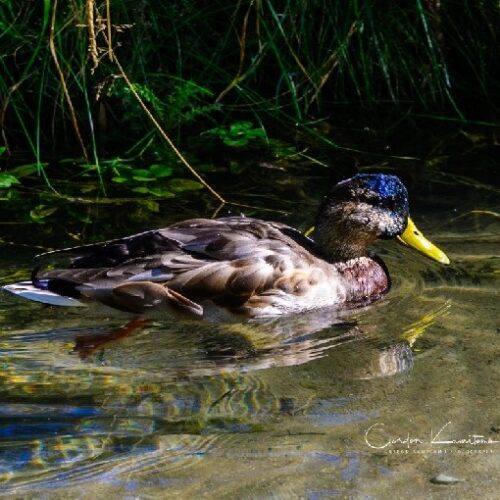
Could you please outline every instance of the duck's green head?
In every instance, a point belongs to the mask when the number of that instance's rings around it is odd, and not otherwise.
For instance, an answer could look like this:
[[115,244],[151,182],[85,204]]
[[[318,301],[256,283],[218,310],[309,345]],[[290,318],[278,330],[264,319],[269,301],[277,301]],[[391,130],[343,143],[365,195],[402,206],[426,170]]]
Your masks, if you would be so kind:
[[358,174],[353,177],[336,184],[326,199],[318,216],[315,234],[315,238],[326,253],[336,260],[343,260],[365,255],[367,246],[375,239],[397,239],[403,243],[416,249],[431,258],[445,264],[449,263],[448,257],[438,248],[425,238],[415,225],[409,216],[408,191],[397,176],[385,174]]

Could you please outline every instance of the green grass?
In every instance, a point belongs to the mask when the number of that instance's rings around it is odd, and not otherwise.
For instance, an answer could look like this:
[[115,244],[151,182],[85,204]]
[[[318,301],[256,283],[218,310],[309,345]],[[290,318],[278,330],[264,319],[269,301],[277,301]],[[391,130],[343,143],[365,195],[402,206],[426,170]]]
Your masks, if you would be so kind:
[[[380,106],[399,107],[402,114],[424,114],[440,120],[477,121],[498,124],[498,78],[500,7],[495,0],[475,2],[445,0],[441,1],[383,2],[372,0],[321,2],[313,0],[277,0],[196,2],[185,0],[169,2],[115,0],[111,3],[112,47],[135,89],[173,140],[184,150],[203,132],[245,121],[259,127],[267,137],[277,131],[296,130],[322,138],[313,125],[323,118],[335,123],[337,104],[376,113]],[[7,148],[4,158],[37,163],[40,178],[51,184],[43,165],[58,158],[84,155],[75,132],[75,123],[103,188],[106,183],[106,161],[117,157],[161,159],[172,156],[107,55],[106,1],[96,0],[94,16],[99,63],[95,69],[90,54],[85,0],[59,1],[55,15],[53,39],[57,58],[75,113],[74,119],[49,47],[54,1],[3,0],[0,4],[0,76],[2,144]],[[324,138],[329,147],[339,146],[334,137]]]

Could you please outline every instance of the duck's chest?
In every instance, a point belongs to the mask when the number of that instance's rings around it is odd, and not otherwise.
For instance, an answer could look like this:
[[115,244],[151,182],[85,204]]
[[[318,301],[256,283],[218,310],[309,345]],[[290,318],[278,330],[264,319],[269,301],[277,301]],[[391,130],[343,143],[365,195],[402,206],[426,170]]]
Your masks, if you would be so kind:
[[375,300],[387,292],[390,286],[390,282],[388,274],[384,266],[375,260],[367,257],[362,257],[339,264],[335,266],[338,273],[338,284],[339,288],[342,292],[340,297],[341,301],[351,303],[367,303]]
[[278,315],[332,306],[340,309],[364,305],[380,298],[389,289],[389,279],[384,267],[372,259],[363,257],[339,264],[330,264],[322,262],[305,269],[297,270],[277,281],[275,288],[253,296],[242,308],[253,316]]
[[294,302],[299,306],[319,307],[333,305],[341,307],[345,304],[349,306],[362,305],[376,300],[389,290],[389,277],[383,265],[368,257],[361,257],[344,263],[324,265],[314,273],[318,277],[316,285],[312,287],[302,296],[296,294]]

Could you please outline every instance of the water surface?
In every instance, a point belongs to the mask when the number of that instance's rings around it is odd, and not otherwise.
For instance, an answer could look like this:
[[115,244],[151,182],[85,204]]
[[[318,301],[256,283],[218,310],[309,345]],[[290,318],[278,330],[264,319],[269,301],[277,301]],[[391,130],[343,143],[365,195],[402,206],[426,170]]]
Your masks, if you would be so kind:
[[[498,493],[500,456],[498,278],[500,274],[498,192],[491,186],[451,189],[441,182],[429,182],[412,197],[413,217],[424,232],[447,252],[453,264],[445,268],[389,241],[376,246],[390,270],[394,285],[386,298],[367,308],[341,313],[325,310],[285,318],[227,324],[154,321],[135,331],[124,331],[124,318],[94,316],[77,311],[45,307],[1,294],[0,375],[0,489],[5,494],[23,496],[122,498],[198,497],[298,497],[315,499],[338,497],[371,498],[421,496],[495,497]],[[10,246],[1,249],[1,284],[29,277],[34,249]],[[303,230],[312,219],[314,204],[298,205],[300,215],[278,216]],[[161,225],[180,219],[178,210],[162,207]],[[457,484],[437,485],[430,481],[440,473],[460,479]],[[253,216],[272,217],[269,213],[254,211]]]

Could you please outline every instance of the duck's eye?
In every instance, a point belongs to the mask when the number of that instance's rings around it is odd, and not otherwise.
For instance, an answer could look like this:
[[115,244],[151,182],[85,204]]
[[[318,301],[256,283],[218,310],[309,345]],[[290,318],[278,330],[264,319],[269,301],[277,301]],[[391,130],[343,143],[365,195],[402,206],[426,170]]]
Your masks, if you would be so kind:
[[387,209],[392,210],[394,210],[396,207],[396,199],[392,197],[388,198],[387,197],[384,201],[384,205]]

